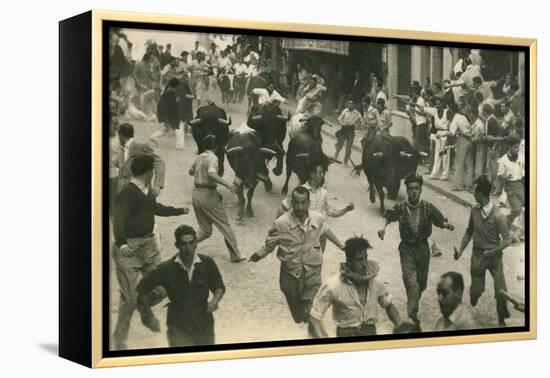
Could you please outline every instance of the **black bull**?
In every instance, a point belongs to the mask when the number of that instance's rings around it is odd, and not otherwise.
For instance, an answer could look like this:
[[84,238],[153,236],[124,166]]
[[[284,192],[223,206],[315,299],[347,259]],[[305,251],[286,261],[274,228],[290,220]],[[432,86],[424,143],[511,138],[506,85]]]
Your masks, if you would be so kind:
[[275,151],[262,147],[261,139],[257,132],[247,127],[241,127],[231,132],[229,140],[227,144],[226,152],[229,163],[234,171],[237,178],[239,212],[237,217],[241,221],[245,214],[245,203],[244,190],[247,189],[247,198],[246,215],[250,217],[254,216],[252,208],[252,199],[254,192],[259,180],[264,181],[268,180],[267,174],[266,159],[272,158],[275,154]]
[[321,129],[324,124],[328,124],[321,118],[317,117],[313,117],[305,122],[303,131],[297,134],[290,140],[286,157],[286,180],[281,193],[285,195],[288,193],[288,186],[291,175],[294,173],[298,176],[300,185],[304,185],[308,178],[307,168],[310,162],[314,162],[318,163],[326,169],[330,163],[339,162],[324,154],[322,147]]
[[415,174],[422,154],[413,148],[410,142],[405,137],[395,136],[387,136],[377,135],[368,140],[364,146],[362,154],[362,164],[354,168],[355,173],[360,174],[361,168],[367,177],[369,184],[369,191],[371,204],[375,202],[377,192],[380,199],[380,209],[382,213],[385,211],[384,200],[384,188],[386,188],[390,199],[396,199],[399,192],[401,180],[411,174]]
[[216,155],[219,160],[219,175],[222,176],[224,172],[224,167],[225,155],[224,150],[229,138],[229,126],[231,123],[231,119],[227,117],[226,111],[212,103],[201,107],[197,111],[196,118],[190,122],[192,129],[192,134],[198,148],[198,153],[200,154],[205,151],[203,140],[208,135],[215,135],[217,143]]
[[277,176],[282,175],[283,159],[285,152],[282,146],[286,136],[287,128],[286,124],[290,117],[290,114],[286,117],[282,115],[281,109],[275,104],[268,103],[263,105],[253,105],[250,114],[248,121],[248,125],[253,129],[257,131],[260,136],[263,147],[270,149],[276,152],[277,163],[272,172]]

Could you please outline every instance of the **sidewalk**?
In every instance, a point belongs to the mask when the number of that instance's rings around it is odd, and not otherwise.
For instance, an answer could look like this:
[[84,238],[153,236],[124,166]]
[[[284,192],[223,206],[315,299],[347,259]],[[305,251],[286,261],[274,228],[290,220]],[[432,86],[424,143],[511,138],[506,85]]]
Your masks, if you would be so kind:
[[[476,204],[472,193],[465,191],[451,191],[451,180],[447,181],[433,180],[429,178],[428,168],[424,166],[419,166],[417,172],[423,176],[425,186],[439,194],[465,207],[472,207]],[[392,135],[399,136],[404,136],[412,142],[412,137],[410,123],[406,114],[398,111],[392,111],[392,115],[393,125],[391,129]],[[352,160],[354,164],[360,164],[361,160],[361,154],[362,150],[360,145],[360,141],[365,134],[366,130],[357,130],[352,149]],[[335,126],[331,128],[323,128],[322,133],[330,139],[336,142],[335,132],[339,129],[336,114],[328,114],[323,117]],[[295,100],[289,99],[288,109],[284,109],[283,112],[288,110],[295,109]]]

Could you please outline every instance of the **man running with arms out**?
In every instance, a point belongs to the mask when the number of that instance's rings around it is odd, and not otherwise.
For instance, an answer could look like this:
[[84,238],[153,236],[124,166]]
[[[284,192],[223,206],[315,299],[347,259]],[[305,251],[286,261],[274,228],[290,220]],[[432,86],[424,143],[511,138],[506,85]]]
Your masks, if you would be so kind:
[[215,152],[218,147],[215,135],[207,135],[204,139],[204,145],[205,151],[198,156],[189,171],[190,175],[194,176],[194,182],[195,188],[192,193],[192,203],[199,227],[197,242],[199,243],[208,238],[212,235],[212,225],[215,225],[224,237],[225,243],[229,251],[231,262],[239,263],[247,259],[241,256],[235,235],[231,227],[223,205],[222,197],[217,190],[217,184],[223,185],[233,193],[237,192],[236,187],[219,176],[218,171],[219,160]]
[[263,247],[251,256],[249,261],[256,262],[262,259],[278,247],[277,256],[281,262],[280,277],[280,288],[286,298],[292,317],[296,323],[307,323],[313,299],[321,284],[321,271],[323,260],[323,255],[320,244],[321,237],[325,236],[343,251],[344,246],[327,226],[322,215],[309,209],[310,199],[310,191],[302,186],[297,186],[292,193],[292,209],[284,214],[275,221],[269,231]]
[[445,229],[454,230],[454,226],[450,224],[437,208],[430,203],[421,199],[423,180],[421,175],[410,175],[405,180],[407,191],[408,199],[396,205],[391,209],[386,211],[384,227],[378,231],[379,238],[383,240],[387,225],[398,220],[401,240],[399,247],[400,258],[404,284],[407,295],[407,312],[410,319],[419,325],[418,313],[420,297],[427,286],[430,256],[430,251],[428,240],[432,232],[432,225]]
[[[187,208],[176,208],[158,203],[151,187],[151,183],[154,173],[154,158],[149,155],[138,155],[131,161],[132,180],[123,186],[116,199],[113,226],[115,245],[113,249],[113,254],[120,291],[120,296],[118,317],[114,333],[115,349],[127,349],[126,342],[132,317],[137,304],[137,298],[136,287],[140,276],[154,269],[160,262],[160,256],[159,247],[155,239],[154,230],[154,216],[176,216],[190,213]],[[156,295],[157,302],[163,296],[159,291]],[[147,314],[142,313],[142,316],[152,316],[152,311]]]
[[378,306],[383,308],[395,326],[400,325],[400,316],[383,284],[376,279],[379,269],[378,265],[375,261],[369,260],[367,250],[372,247],[367,240],[362,237],[355,237],[345,241],[345,248],[346,262],[341,264],[340,272],[331,277],[322,285],[314,299],[310,315],[310,324],[313,338],[325,338],[329,336],[322,323],[323,316],[331,305],[333,309],[333,317],[337,327],[336,332],[337,337],[376,335],[376,324],[378,320]]

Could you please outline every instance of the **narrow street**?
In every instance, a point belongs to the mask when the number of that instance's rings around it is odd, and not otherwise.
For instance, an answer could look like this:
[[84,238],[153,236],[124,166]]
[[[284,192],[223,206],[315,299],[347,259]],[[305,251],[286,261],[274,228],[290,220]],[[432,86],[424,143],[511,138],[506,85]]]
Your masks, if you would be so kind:
[[[226,285],[226,293],[215,315],[216,343],[227,343],[307,338],[306,328],[293,322],[283,295],[279,288],[279,262],[274,253],[257,263],[232,264],[221,236],[216,229],[212,237],[199,245],[198,252],[213,257],[220,269]],[[329,168],[326,181],[329,195],[336,207],[342,207],[353,201],[356,210],[340,218],[329,219],[330,226],[342,241],[354,235],[364,235],[374,247],[369,253],[369,258],[378,261],[380,268],[379,280],[385,284],[402,318],[406,319],[406,299],[397,247],[400,241],[397,223],[389,226],[384,242],[378,239],[377,231],[383,224],[378,201],[374,204],[369,203],[366,178],[362,174],[358,179],[351,176],[351,166],[333,165]],[[451,270],[463,273],[466,286],[464,301],[469,306],[468,290],[470,283],[469,273],[471,246],[457,263],[453,257],[453,245],[459,245],[469,217],[469,209],[425,187],[422,197],[440,209],[457,228],[454,232],[435,228],[432,236],[443,252],[442,257],[432,258],[428,286],[421,300],[419,316],[424,330],[431,331],[439,313],[435,288],[440,275]],[[192,177],[187,173],[196,155],[196,146],[191,135],[187,134],[185,142],[186,150],[174,149],[175,138],[167,137],[156,150],[167,164],[166,185],[158,200],[165,205],[188,206],[192,211],[188,215],[170,218],[157,217],[157,231],[160,235],[163,260],[175,254],[173,231],[180,224],[185,223],[196,227],[196,220],[191,206]],[[283,197],[280,192],[284,181],[284,174],[278,178],[272,175],[273,191],[267,194],[261,184],[257,188],[253,202],[255,218],[246,218],[244,224],[236,224],[237,198],[224,188],[219,188],[243,254],[249,256],[261,246]],[[133,317],[128,344],[128,348],[150,348],[167,346],[165,331],[165,308],[163,303],[154,309],[162,324],[162,333],[153,334],[142,325],[137,314]],[[523,299],[524,282],[515,278],[523,273],[524,244],[516,244],[504,252],[505,273],[510,294]],[[497,319],[492,279],[488,273],[486,291],[473,311],[474,317],[484,327],[497,327]],[[336,273],[345,255],[329,242],[324,256],[323,279]],[[231,128],[237,128],[246,118],[245,102],[224,107],[233,120]],[[111,273],[111,320],[113,325],[116,320],[118,300],[117,282],[112,262]],[[156,123],[128,121],[134,125],[138,138],[146,138],[161,126]],[[393,325],[381,310],[378,333],[390,333]],[[524,315],[510,307],[512,318],[507,321],[510,326],[524,325]],[[324,151],[330,156],[334,151],[334,140],[324,137]],[[225,178],[232,182],[234,173],[226,161]],[[334,327],[331,323],[331,315],[326,313],[327,330],[334,336]],[[360,162],[360,154],[354,150],[352,157],[355,162]],[[294,175],[288,187],[292,188],[299,183]],[[405,199],[405,190],[402,185],[398,200]],[[217,96],[213,95],[217,105],[223,106]],[[400,134],[405,132],[391,129],[393,134]],[[387,200],[386,207],[393,206],[393,201]],[[283,106],[283,112],[294,111]]]

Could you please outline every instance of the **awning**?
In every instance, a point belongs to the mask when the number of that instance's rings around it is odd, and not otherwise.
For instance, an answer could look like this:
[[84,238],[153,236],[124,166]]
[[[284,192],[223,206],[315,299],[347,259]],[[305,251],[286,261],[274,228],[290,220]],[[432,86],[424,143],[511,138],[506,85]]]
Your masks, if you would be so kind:
[[283,38],[282,45],[283,48],[291,50],[301,50],[322,52],[327,53],[348,56],[349,54],[349,42],[344,41],[322,40],[307,39],[287,38]]

